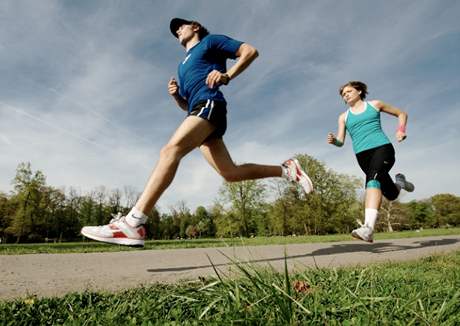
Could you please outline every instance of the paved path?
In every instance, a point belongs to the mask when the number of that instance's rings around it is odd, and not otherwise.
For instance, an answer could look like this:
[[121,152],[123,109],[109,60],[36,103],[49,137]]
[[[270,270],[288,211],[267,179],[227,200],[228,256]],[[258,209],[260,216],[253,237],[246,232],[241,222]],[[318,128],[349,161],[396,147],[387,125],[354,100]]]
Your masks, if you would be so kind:
[[283,270],[285,253],[290,271],[314,267],[332,267],[352,265],[364,265],[374,262],[399,261],[411,260],[434,254],[460,250],[460,235],[443,236],[390,240],[382,240],[369,244],[355,240],[343,242],[238,247],[154,250],[144,250],[124,252],[67,254],[35,254],[7,256],[0,256],[0,299],[10,299],[29,295],[46,296],[60,296],[70,292],[89,290],[114,291],[156,282],[173,282],[184,279],[195,279],[201,276],[210,276],[215,274],[210,261],[223,273],[232,273],[235,269],[228,257],[263,265],[269,264],[279,270]]

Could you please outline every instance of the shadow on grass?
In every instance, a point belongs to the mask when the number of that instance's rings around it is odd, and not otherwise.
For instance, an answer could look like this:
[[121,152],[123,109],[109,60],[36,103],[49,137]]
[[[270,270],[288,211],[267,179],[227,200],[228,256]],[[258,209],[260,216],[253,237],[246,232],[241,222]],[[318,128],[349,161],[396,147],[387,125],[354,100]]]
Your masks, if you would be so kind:
[[[381,242],[370,244],[365,243],[349,244],[333,244],[325,248],[319,249],[307,254],[283,256],[263,259],[256,259],[243,262],[245,263],[252,263],[271,262],[310,257],[314,257],[350,253],[363,252],[380,254],[379,253],[418,249],[426,247],[442,246],[454,244],[460,241],[459,239],[440,239],[438,240],[416,241],[412,243],[415,245],[399,245],[389,242]],[[147,272],[157,273],[178,272],[209,268],[235,265],[231,262],[228,263],[199,265],[197,266],[186,266],[166,268],[148,269]]]

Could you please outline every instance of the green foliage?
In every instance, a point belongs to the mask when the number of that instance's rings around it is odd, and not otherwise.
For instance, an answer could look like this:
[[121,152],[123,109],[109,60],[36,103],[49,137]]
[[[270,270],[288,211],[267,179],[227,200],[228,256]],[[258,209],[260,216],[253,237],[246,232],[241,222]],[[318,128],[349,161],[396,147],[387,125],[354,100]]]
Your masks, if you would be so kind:
[[438,225],[449,225],[456,226],[460,225],[460,197],[455,196],[450,194],[439,194],[432,197],[431,200],[433,206],[436,223]]
[[[207,208],[200,206],[192,213],[184,202],[180,202],[168,212],[160,212],[154,208],[148,215],[147,234],[148,239],[177,239],[215,237],[294,235],[312,235],[348,233],[356,226],[355,220],[363,217],[363,204],[357,192],[362,186],[362,180],[352,176],[340,174],[330,169],[323,163],[308,155],[298,154],[297,158],[314,183],[315,191],[307,196],[298,186],[280,178],[274,178],[267,181],[253,180],[230,183],[224,182],[213,206]],[[107,224],[117,212],[127,213],[136,202],[138,195],[130,187],[125,187],[123,192],[117,189],[110,191],[101,186],[86,194],[81,194],[74,189],[56,189],[46,184],[46,179],[42,171],[33,171],[29,163],[19,163],[13,182],[13,191],[9,194],[0,193],[0,240],[4,243],[57,242],[83,239],[79,233],[82,226]],[[437,227],[452,227],[460,225],[460,197],[450,194],[438,194],[429,199],[407,203],[383,201],[377,226],[379,230],[395,231]]]
[[227,214],[230,215],[237,228],[238,235],[248,236],[256,233],[256,221],[260,210],[263,204],[265,189],[264,185],[260,181],[254,180],[245,180],[247,181],[235,182],[225,182],[220,190],[220,195],[224,202],[230,203],[231,207]]
[[297,155],[300,164],[310,177],[315,187],[315,191],[307,196],[296,186],[282,181],[275,181],[274,187],[277,197],[270,211],[270,219],[273,224],[273,231],[279,234],[319,234],[347,232],[353,227],[355,218],[360,214],[359,210],[360,206],[357,198],[356,191],[360,184],[359,179],[339,174],[327,169],[323,163],[307,155]]
[[407,205],[411,211],[410,224],[416,227],[416,228],[420,228],[426,226],[431,226],[435,224],[435,219],[434,214],[431,203],[428,201],[412,201]]
[[196,226],[196,227],[199,234],[199,237],[214,237],[216,233],[216,226],[214,222],[213,216],[207,211],[205,207],[201,206],[198,206],[195,212]]

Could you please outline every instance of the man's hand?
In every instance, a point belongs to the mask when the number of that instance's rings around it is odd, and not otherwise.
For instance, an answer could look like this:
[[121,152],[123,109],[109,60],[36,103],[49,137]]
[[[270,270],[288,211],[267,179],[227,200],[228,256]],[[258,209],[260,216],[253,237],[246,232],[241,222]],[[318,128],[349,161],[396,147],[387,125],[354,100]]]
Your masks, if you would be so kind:
[[171,77],[171,78],[168,83],[168,92],[171,96],[175,97],[175,98],[179,96],[179,87],[177,82],[174,77]]
[[212,70],[208,75],[206,81],[207,86],[211,89],[223,84],[223,85],[227,85],[230,81],[230,77],[225,73],[221,73],[221,72],[217,70]]
[[182,97],[179,93],[179,86],[175,78],[173,77],[172,76],[168,83],[168,93],[173,97],[177,104],[182,110],[187,111],[188,109],[188,104],[186,99]]

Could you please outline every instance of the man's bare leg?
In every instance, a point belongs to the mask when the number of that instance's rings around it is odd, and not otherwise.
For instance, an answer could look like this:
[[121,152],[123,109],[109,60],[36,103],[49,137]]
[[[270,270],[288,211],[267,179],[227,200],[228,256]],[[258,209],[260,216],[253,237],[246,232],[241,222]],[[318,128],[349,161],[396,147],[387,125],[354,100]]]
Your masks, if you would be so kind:
[[192,150],[200,145],[215,129],[213,125],[207,121],[194,116],[189,116],[183,122],[176,131],[168,143],[161,151],[159,160],[151,175],[143,192],[137,203],[126,216],[119,215],[108,224],[100,226],[86,226],[82,228],[81,233],[85,236],[94,240],[122,245],[139,246],[143,246],[146,232],[144,225],[147,219],[147,215],[154,206],[161,195],[170,184],[174,177],[181,159]]
[[184,156],[197,147],[212,133],[215,127],[206,120],[193,116],[189,116],[183,122],[176,131],[166,146],[163,147],[160,154],[160,158],[149,179],[142,194],[134,207],[146,214],[151,211],[157,201],[173,180],[180,161]]
[[231,182],[238,181],[271,177],[280,177],[282,174],[282,168],[278,165],[270,165],[248,164],[236,165],[233,161],[222,139],[213,139],[206,142],[199,147],[203,155],[212,167],[227,181]]

